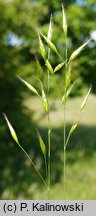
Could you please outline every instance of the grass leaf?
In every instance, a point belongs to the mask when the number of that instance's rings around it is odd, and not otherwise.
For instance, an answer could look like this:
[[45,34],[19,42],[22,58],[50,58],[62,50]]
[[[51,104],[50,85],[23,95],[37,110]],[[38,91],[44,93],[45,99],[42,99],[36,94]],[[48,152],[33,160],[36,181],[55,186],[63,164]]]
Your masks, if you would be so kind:
[[27,86],[29,90],[38,95],[39,97],[39,95],[36,89],[30,84],[24,80],[18,75],[17,74],[17,78]]
[[85,106],[87,102],[89,94],[90,94],[92,87],[91,85],[90,87],[87,94],[84,99],[81,105],[80,110],[84,110],[83,109]]
[[16,133],[8,119],[6,115],[4,114],[3,114],[6,121],[11,134],[12,138],[14,139],[17,144],[19,144],[19,143]]
[[92,40],[90,39],[87,41],[77,49],[71,54],[69,61],[73,61],[80,53],[90,42]]
[[65,63],[66,62],[63,62],[59,64],[55,67],[54,72],[54,73],[58,71],[62,68]]

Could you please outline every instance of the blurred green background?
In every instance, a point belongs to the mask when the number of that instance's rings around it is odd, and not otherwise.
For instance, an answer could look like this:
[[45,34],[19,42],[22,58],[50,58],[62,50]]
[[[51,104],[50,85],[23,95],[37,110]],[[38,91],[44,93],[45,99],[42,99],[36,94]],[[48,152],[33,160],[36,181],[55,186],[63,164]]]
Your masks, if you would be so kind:
[[[36,128],[38,127],[47,146],[47,120],[42,105],[38,99],[31,94],[21,82],[16,78],[16,74],[18,74],[24,79],[32,84],[40,91],[39,82],[37,76],[36,55],[45,71],[45,68],[39,50],[37,31],[38,27],[46,36],[48,30],[50,14],[53,14],[54,26],[52,40],[56,45],[61,55],[65,58],[65,46],[64,35],[62,29],[62,17],[61,2],[65,6],[68,25],[68,58],[72,52],[92,36],[92,40],[88,48],[83,51],[77,59],[73,62],[72,69],[72,81],[79,78],[78,82],[68,102],[66,115],[67,125],[67,133],[75,118],[78,116],[79,108],[83,98],[91,82],[92,86],[92,92],[89,98],[87,106],[82,114],[80,124],[77,130],[73,135],[68,147],[66,174],[66,199],[96,199],[96,128],[96,49],[96,0],[59,0],[52,1],[44,0],[0,0],[0,199],[47,199],[47,193],[40,179],[23,153],[14,142],[11,137],[7,126],[2,115],[2,111],[6,113],[16,131],[19,138],[20,142],[24,148],[29,154],[34,161],[41,173],[45,176],[43,158],[36,134]],[[51,116],[53,123],[51,158],[52,163],[51,168],[52,172],[51,181],[52,192],[51,190],[51,199],[63,199],[63,156],[62,152],[63,148],[63,108],[61,108],[57,115],[57,108],[60,101],[60,88],[62,91],[62,72],[58,72],[55,77],[55,81],[51,80],[50,100]],[[51,62],[54,68],[59,63],[59,59],[55,55],[51,54]],[[60,87],[56,86],[56,82],[59,83]]]

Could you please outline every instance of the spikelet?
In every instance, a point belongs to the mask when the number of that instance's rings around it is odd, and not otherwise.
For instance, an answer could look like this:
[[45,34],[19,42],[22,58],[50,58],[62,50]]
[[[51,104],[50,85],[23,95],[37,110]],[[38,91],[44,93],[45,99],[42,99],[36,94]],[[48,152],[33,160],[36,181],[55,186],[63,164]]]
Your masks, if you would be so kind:
[[70,85],[71,81],[71,64],[69,64],[68,70],[66,75],[65,78],[65,83],[66,89],[68,89]]
[[6,115],[4,114],[3,114],[6,121],[11,134],[12,138],[14,139],[17,144],[19,144],[19,143],[16,133],[8,119]]
[[37,129],[37,133],[38,137],[41,150],[44,156],[45,158],[46,156],[46,147],[42,138],[39,131]]
[[45,63],[46,66],[50,73],[53,74],[54,72],[52,67],[48,59],[47,59]]
[[65,13],[64,6],[62,5],[63,18],[63,28],[64,34],[66,37],[67,33],[67,23]]
[[43,86],[42,89],[42,103],[45,110],[47,113],[49,110],[48,103],[45,92],[44,91]]
[[55,67],[54,72],[54,73],[58,71],[64,66],[65,62],[63,62],[59,64]]
[[81,105],[80,110],[84,110],[83,109],[85,106],[87,102],[89,94],[90,94],[92,87],[91,85],[90,87],[87,94],[84,99]]
[[79,120],[75,122],[72,126],[69,132],[70,135],[75,131],[78,125],[80,120]]
[[38,35],[39,39],[39,44],[40,52],[44,60],[46,59],[46,51],[42,40],[40,36],[40,34]]
[[57,48],[56,47],[45,35],[41,33],[42,36],[47,44],[54,52],[58,54]]
[[52,15],[50,17],[50,22],[48,31],[47,38],[51,41],[53,29],[53,26]]
[[30,84],[23,79],[18,75],[17,74],[17,78],[27,86],[29,90],[36,94],[36,95],[40,96],[36,89]]
[[62,104],[63,104],[71,92],[77,81],[78,80],[76,80],[65,93],[62,98],[61,103]]
[[77,49],[71,54],[69,61],[73,61],[80,53],[90,42],[92,40],[90,39],[87,41]]

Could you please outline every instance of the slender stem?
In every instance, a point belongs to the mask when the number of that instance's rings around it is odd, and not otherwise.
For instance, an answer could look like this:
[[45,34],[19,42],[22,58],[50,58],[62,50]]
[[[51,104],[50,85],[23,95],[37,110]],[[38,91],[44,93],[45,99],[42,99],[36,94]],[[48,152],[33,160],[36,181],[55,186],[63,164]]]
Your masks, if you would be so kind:
[[[50,198],[50,190],[51,176],[51,131],[50,116],[50,109],[49,107],[48,114],[48,201]],[[50,87],[50,74],[48,70],[48,93],[49,95]],[[50,48],[48,48],[48,61],[50,57]]]
[[50,116],[48,111],[48,200],[50,197],[50,185],[51,179],[50,181],[51,173],[51,157],[50,159],[51,153],[51,145],[50,147],[51,143],[51,136],[50,132],[51,134],[50,121]]
[[[50,85],[50,73],[48,69],[48,93],[49,95]],[[50,48],[48,48],[48,61],[50,57]]]
[[65,169],[66,165],[65,167],[66,163],[66,157],[65,159],[66,153],[65,145],[66,141],[66,124],[65,120],[66,122],[65,114],[66,110],[65,103],[64,101],[64,129],[63,133],[65,134],[63,134],[64,138],[63,136],[64,141],[63,146],[63,155],[64,153],[63,158],[64,156],[63,161],[64,164],[63,165],[64,171],[63,169],[64,175],[64,200],[65,198]]
[[[66,150],[65,146],[66,142],[66,115],[65,117],[66,113],[66,99],[64,102],[64,129],[63,133],[64,137],[63,150],[63,157],[64,155],[63,162],[64,164],[63,165],[64,171],[63,169],[64,175],[64,200],[66,196],[66,186],[65,182],[66,176]],[[66,70],[64,76],[64,82],[65,84],[65,80],[67,72],[67,34],[65,37],[65,43],[66,57],[66,62],[65,67],[66,65]],[[66,92],[66,86],[64,86],[64,95]]]
[[46,156],[44,156],[45,164],[45,168],[46,178],[47,176],[47,163]]
[[61,60],[62,61],[64,62],[64,60],[61,55],[57,52],[57,54]]
[[65,198],[65,187],[66,183],[65,185],[66,177],[66,149],[64,145],[64,200]]
[[38,170],[33,162],[28,154],[19,143],[18,144],[21,149],[25,154],[34,168],[38,174],[42,181],[45,185],[46,187],[47,185],[44,179]]
[[65,151],[70,138],[70,133],[69,133],[67,138],[66,140],[65,147]]
[[[67,36],[66,34],[65,40],[66,52],[66,66],[67,64]],[[67,71],[66,70],[66,72],[67,72]]]

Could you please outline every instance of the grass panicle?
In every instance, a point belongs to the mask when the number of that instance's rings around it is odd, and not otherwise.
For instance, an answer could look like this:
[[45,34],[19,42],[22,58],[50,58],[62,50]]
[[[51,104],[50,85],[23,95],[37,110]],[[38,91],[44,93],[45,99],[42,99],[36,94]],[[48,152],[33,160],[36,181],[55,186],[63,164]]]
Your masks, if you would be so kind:
[[[74,121],[71,128],[68,133],[67,135],[66,130],[66,108],[67,100],[74,87],[77,82],[77,80],[72,83],[72,71],[72,61],[74,61],[79,54],[88,46],[91,40],[91,39],[88,40],[71,54],[70,58],[68,60],[68,47],[67,42],[68,38],[67,34],[68,34],[67,22],[65,12],[64,6],[62,4],[62,25],[64,34],[65,50],[65,61],[62,57],[57,49],[56,45],[52,42],[53,32],[53,21],[52,16],[51,14],[50,20],[47,37],[42,33],[38,32],[39,46],[40,52],[43,59],[45,63],[45,69],[46,71],[44,73],[42,67],[37,58],[36,57],[37,75],[38,76],[41,86],[41,95],[39,95],[38,91],[33,86],[23,79],[18,75],[17,76],[17,77],[30,91],[38,96],[41,100],[41,102],[43,106],[48,119],[48,145],[45,145],[45,144],[42,138],[38,129],[37,130],[37,134],[39,141],[40,148],[43,154],[45,162],[46,177],[46,181],[39,171],[30,157],[20,144],[17,137],[16,133],[8,119],[6,115],[4,113],[4,117],[6,121],[12,137],[14,140],[25,154],[34,168],[37,173],[46,187],[48,192],[48,199],[50,199],[51,185],[51,129],[52,131],[51,125],[50,108],[49,97],[51,80],[50,77],[54,78],[56,72],[57,72],[65,67],[65,70],[62,78],[64,78],[63,83],[63,96],[61,96],[60,107],[63,105],[64,110],[63,137],[63,167],[64,185],[63,183],[64,189],[63,187],[64,193],[64,199],[66,198],[65,194],[66,188],[65,186],[67,181],[66,180],[66,148],[68,144],[70,138],[73,133],[76,129],[79,124],[80,120],[80,116],[79,116],[78,120]],[[50,62],[51,62],[51,51],[59,56],[61,62],[53,69],[53,68]],[[90,86],[89,90],[82,103],[80,109],[80,114],[86,105],[92,87]],[[47,90],[46,90],[44,81],[44,76],[46,73],[47,70],[47,80],[46,84]],[[45,50],[45,46],[46,47],[44,43],[46,43],[47,47]],[[58,90],[60,87],[58,82],[58,84]]]

